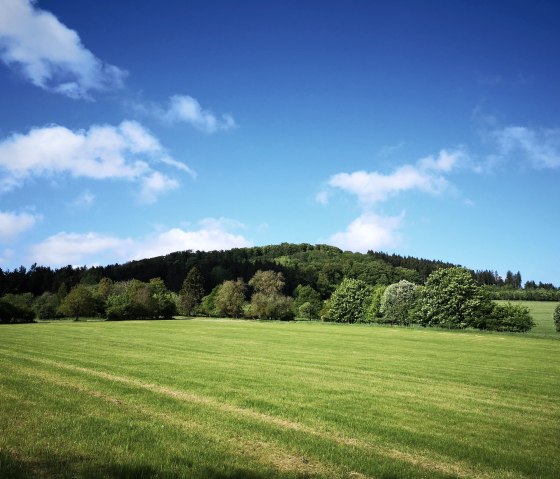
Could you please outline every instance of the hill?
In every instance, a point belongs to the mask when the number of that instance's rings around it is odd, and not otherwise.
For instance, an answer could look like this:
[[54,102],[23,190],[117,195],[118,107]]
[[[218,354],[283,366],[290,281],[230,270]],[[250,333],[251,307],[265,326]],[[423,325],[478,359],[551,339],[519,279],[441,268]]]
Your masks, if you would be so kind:
[[[295,244],[283,243],[278,245],[233,249],[225,251],[181,251],[162,256],[119,264],[91,267],[77,267],[68,266],[57,269],[34,264],[28,270],[23,266],[12,271],[0,271],[0,296],[9,293],[17,294],[29,292],[36,296],[46,291],[55,292],[61,288],[70,289],[78,283],[93,284],[105,276],[117,282],[134,278],[144,281],[157,277],[162,278],[169,290],[178,291],[188,271],[196,265],[204,279],[204,286],[207,293],[225,280],[242,278],[247,282],[258,269],[282,272],[286,280],[286,293],[290,295],[298,284],[310,284],[327,299],[344,277],[359,278],[370,284],[390,284],[404,279],[421,284],[434,270],[457,265],[437,260],[431,260],[370,251],[366,254],[349,252],[328,245]],[[472,271],[481,284],[496,287],[502,292],[518,291],[521,287],[521,274],[508,272],[504,281],[495,271]],[[547,289],[556,292],[554,286],[539,284]]]

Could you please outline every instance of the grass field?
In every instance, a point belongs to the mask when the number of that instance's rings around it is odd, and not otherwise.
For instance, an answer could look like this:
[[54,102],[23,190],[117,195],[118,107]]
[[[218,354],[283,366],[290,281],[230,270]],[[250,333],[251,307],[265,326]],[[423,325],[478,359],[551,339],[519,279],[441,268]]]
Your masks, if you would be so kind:
[[376,478],[560,478],[560,334],[553,333],[551,316],[539,315],[537,336],[295,322],[290,323],[222,320],[51,323],[0,326],[0,477],[246,478],[287,477]]

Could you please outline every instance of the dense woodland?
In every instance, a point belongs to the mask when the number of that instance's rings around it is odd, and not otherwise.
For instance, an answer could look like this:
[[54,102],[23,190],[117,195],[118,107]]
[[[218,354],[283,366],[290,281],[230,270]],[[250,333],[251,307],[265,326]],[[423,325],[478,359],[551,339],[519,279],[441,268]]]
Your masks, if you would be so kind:
[[112,320],[172,318],[176,314],[289,320],[295,317],[340,322],[371,322],[407,325],[415,323],[429,326],[527,331],[534,323],[527,310],[520,307],[496,305],[490,300],[517,295],[514,299],[527,299],[530,294],[541,296],[534,299],[557,299],[560,291],[551,285],[540,285],[530,282],[521,287],[521,274],[508,272],[504,280],[492,271],[472,271],[447,263],[374,252],[365,254],[346,252],[332,246],[280,244],[282,245],[209,252],[179,252],[160,257],[103,267],[81,268],[66,267],[56,270],[34,265],[28,271],[24,268],[1,273],[0,323],[29,322],[36,319],[95,316]]
[[[0,295],[30,293],[36,297],[45,292],[57,293],[61,288],[69,290],[78,284],[95,284],[105,277],[115,282],[135,279],[146,282],[153,278],[161,278],[170,291],[178,292],[188,272],[195,266],[201,273],[206,294],[225,281],[241,278],[247,283],[258,270],[270,270],[282,273],[285,279],[284,293],[292,295],[298,285],[309,285],[319,292],[323,299],[328,298],[345,277],[361,280],[369,284],[389,285],[404,279],[417,284],[423,284],[434,270],[458,266],[440,261],[415,258],[370,251],[366,254],[345,252],[333,246],[285,243],[277,245],[206,252],[182,251],[163,256],[120,264],[87,268],[67,266],[57,269],[34,264],[28,269],[21,267],[12,271],[0,269]],[[485,285],[495,299],[560,300],[560,290],[553,285],[527,281],[523,288],[521,274],[508,271],[504,278],[494,271],[471,271],[479,284]]]

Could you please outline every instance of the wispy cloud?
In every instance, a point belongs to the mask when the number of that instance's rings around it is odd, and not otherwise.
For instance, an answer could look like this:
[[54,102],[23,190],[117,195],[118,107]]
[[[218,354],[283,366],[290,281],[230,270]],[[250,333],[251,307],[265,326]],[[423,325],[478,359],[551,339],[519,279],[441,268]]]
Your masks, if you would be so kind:
[[162,163],[191,174],[193,173],[186,165],[170,157],[167,151],[152,134],[137,122],[125,121],[118,126],[104,125],[95,125],[86,130],[73,131],[65,127],[56,125],[33,129],[26,134],[14,134],[0,141],[0,186],[0,191],[8,191],[22,185],[26,179],[33,177],[49,177],[66,174],[76,177],[82,177],[100,180],[107,179],[121,179],[140,182],[142,186],[142,195],[145,200],[154,201],[157,194],[178,187],[177,181],[156,170],[155,165]]
[[180,228],[173,228],[155,233],[142,238],[123,238],[113,235],[95,232],[81,233],[60,232],[33,246],[30,252],[30,261],[55,267],[70,264],[104,264],[120,261],[148,258],[185,250],[199,250],[203,251],[228,249],[236,247],[243,247],[252,246],[251,242],[243,236],[230,231],[241,226],[235,220],[208,218],[199,223],[198,228],[191,230]]
[[0,211],[0,243],[6,243],[15,240],[19,235],[33,227],[41,217],[41,216],[28,213],[27,212],[19,213],[8,211]]
[[560,167],[560,129],[530,128],[522,126],[509,126],[507,127],[494,129],[491,133],[491,137],[495,140],[498,146],[498,157],[503,160],[507,160],[511,158],[518,158],[533,167],[539,169],[555,169]]
[[93,194],[88,190],[86,190],[75,199],[72,203],[73,206],[81,208],[87,208],[94,204],[96,198],[94,194]]
[[46,90],[62,94],[72,98],[90,98],[91,92],[121,87],[126,74],[124,70],[106,63],[99,59],[83,45],[77,32],[66,27],[52,13],[39,9],[32,0],[1,0],[0,5],[0,58],[6,65],[17,70],[31,83]]
[[209,134],[217,132],[230,130],[237,127],[235,120],[230,114],[217,115],[210,110],[204,109],[196,99],[187,95],[175,95],[170,97],[168,102],[165,106],[155,103],[134,105],[135,110],[145,115],[157,118],[162,122],[170,125],[180,123],[186,123],[199,130]]

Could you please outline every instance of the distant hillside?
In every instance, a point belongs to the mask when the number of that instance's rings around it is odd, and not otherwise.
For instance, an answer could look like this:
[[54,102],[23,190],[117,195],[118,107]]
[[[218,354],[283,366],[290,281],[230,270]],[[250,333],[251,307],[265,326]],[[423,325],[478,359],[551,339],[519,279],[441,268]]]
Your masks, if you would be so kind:
[[[286,280],[286,293],[291,294],[298,284],[309,284],[319,291],[324,298],[328,297],[344,277],[360,278],[370,284],[389,284],[405,279],[420,284],[436,269],[450,267],[455,265],[440,261],[415,258],[370,251],[366,254],[347,252],[328,245],[294,244],[283,243],[278,245],[205,252],[182,251],[163,256],[101,267],[81,268],[66,267],[58,269],[34,265],[28,270],[22,267],[13,271],[0,271],[0,294],[32,292],[36,296],[46,291],[56,292],[61,287],[69,289],[79,282],[94,284],[104,276],[116,281],[127,280],[135,278],[144,281],[157,277],[162,278],[170,290],[178,291],[188,271],[196,265],[203,277],[206,293],[226,280],[240,278],[248,281],[257,270],[269,269],[282,272]],[[498,274],[490,271],[472,272],[481,284],[520,288],[521,275],[508,273],[509,283],[501,279]]]

